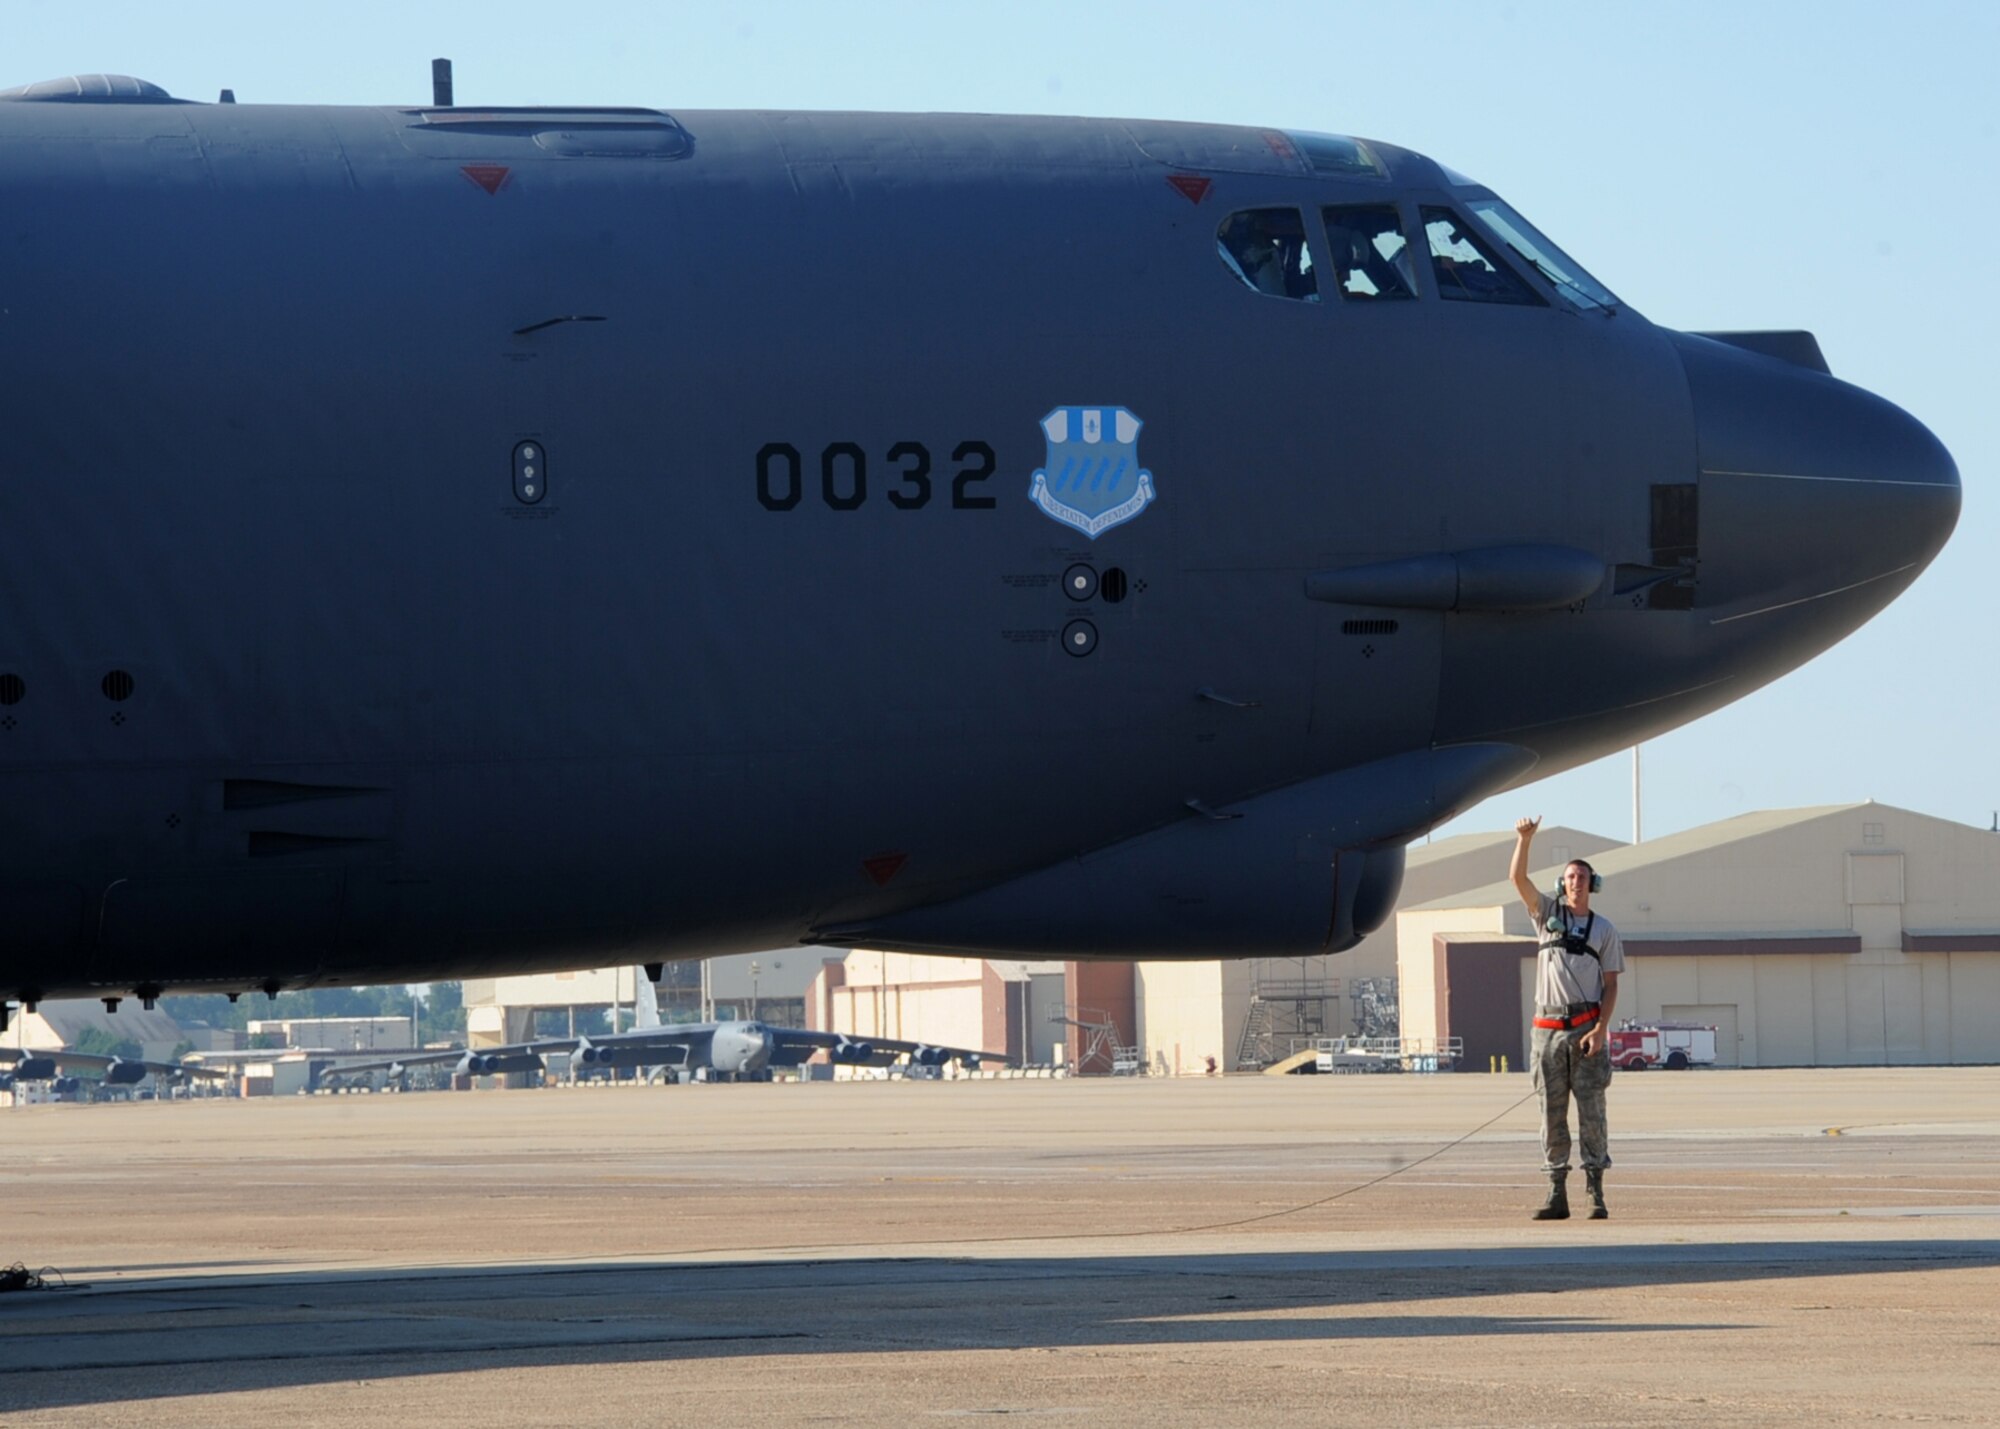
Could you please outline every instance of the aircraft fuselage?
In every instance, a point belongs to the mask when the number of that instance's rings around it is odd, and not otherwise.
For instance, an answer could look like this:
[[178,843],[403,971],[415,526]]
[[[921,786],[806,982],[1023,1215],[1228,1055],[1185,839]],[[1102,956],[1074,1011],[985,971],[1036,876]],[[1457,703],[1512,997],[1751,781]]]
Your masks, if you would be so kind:
[[[1373,174],[1318,167],[1304,137],[1217,126],[971,116],[393,109],[0,101],[0,593],[1,898],[15,911],[0,953],[0,996],[418,979],[687,956],[851,936],[893,946],[1209,953],[1349,940],[1398,846],[1479,798],[1659,733],[1744,694],[1841,638],[1909,583],[1947,536],[1959,502],[1951,460],[1915,421],[1818,370],[1584,304],[1503,255],[1534,302],[1451,301],[1422,252],[1427,216],[1481,194],[1417,154],[1372,144]],[[1418,257],[1408,300],[1352,301],[1332,284],[1327,208],[1394,208]],[[1319,283],[1312,297],[1258,290],[1218,249],[1230,215],[1289,211]],[[1095,533],[1037,506],[1035,480],[1101,515],[1144,471],[1148,500]]]

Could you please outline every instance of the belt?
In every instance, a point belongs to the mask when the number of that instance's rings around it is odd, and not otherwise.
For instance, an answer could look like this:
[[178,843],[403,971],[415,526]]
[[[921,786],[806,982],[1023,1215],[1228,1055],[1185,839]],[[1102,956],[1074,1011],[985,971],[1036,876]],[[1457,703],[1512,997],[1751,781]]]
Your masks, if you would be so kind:
[[1587,1002],[1569,1004],[1563,1007],[1541,1007],[1533,1021],[1533,1027],[1559,1030],[1570,1030],[1594,1022],[1600,1016],[1600,1004]]

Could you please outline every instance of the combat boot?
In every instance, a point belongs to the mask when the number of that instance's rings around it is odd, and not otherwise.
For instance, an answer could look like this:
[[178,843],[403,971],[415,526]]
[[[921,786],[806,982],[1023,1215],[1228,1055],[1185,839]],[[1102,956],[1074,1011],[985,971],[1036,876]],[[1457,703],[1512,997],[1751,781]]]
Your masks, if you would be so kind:
[[1550,1189],[1546,1202],[1532,1214],[1534,1220],[1558,1220],[1570,1218],[1566,1189],[1568,1169],[1550,1171]]
[[1603,1195],[1603,1168],[1586,1168],[1587,1191],[1592,1205],[1587,1218],[1595,1220],[1608,1219],[1608,1212]]

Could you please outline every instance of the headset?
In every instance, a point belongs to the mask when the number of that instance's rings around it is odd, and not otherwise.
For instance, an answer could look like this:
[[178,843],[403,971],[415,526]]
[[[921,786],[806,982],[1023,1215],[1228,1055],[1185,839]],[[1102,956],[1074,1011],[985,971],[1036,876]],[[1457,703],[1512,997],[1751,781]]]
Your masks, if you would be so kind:
[[[1589,876],[1588,891],[1593,894],[1600,892],[1603,886],[1603,879],[1586,859],[1577,858],[1569,861],[1564,868],[1574,865],[1583,867]],[[1559,878],[1555,891],[1555,897],[1559,903],[1563,895],[1562,883]]]

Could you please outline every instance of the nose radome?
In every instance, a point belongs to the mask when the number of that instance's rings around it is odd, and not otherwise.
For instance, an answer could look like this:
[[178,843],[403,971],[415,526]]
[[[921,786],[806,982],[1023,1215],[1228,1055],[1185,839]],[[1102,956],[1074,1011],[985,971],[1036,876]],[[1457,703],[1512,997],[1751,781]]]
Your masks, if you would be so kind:
[[1962,499],[1958,472],[1949,452],[1923,424],[1884,399],[1810,368],[1693,335],[1677,335],[1698,421],[1700,558],[1696,604],[1722,615],[1766,609],[1877,584],[1882,588],[1872,613],[1908,584],[1940,550],[1956,524]]

